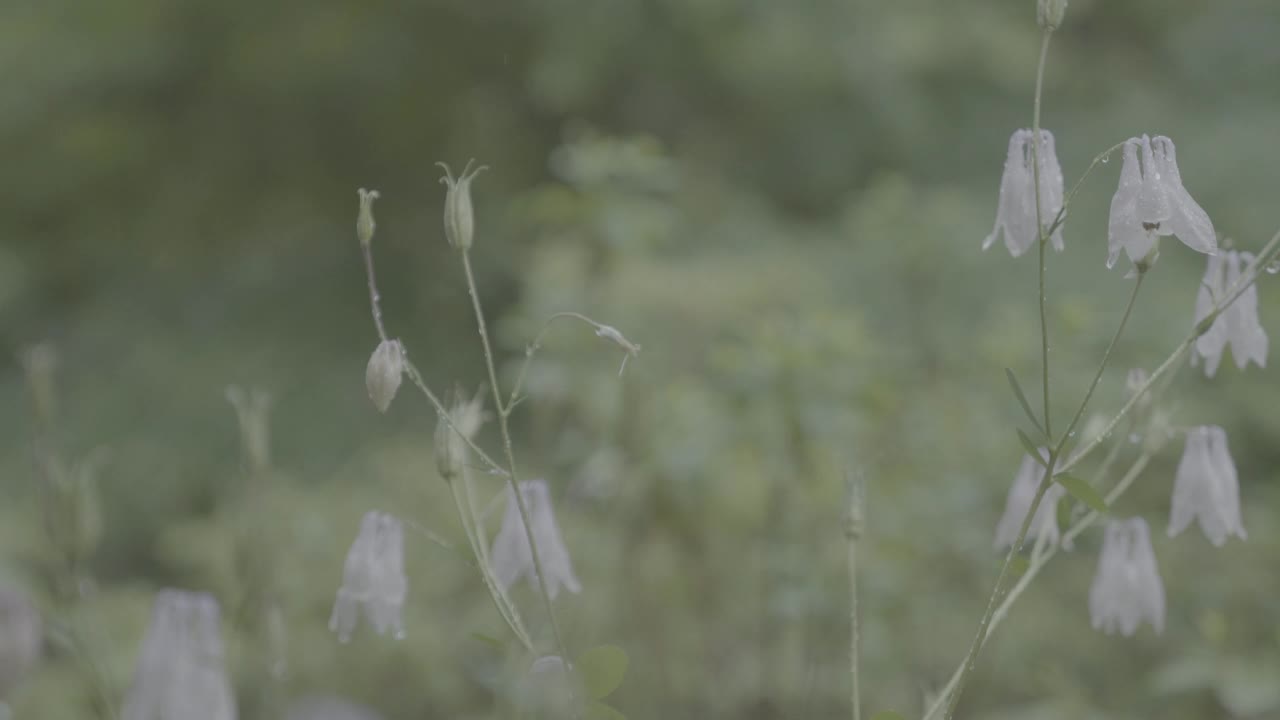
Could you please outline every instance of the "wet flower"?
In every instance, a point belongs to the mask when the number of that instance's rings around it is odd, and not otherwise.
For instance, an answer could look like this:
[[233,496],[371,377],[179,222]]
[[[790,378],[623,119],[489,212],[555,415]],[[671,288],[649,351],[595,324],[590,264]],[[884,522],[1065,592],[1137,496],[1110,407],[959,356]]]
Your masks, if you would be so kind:
[[[581,592],[581,584],[575,575],[554,514],[547,485],[544,479],[520,482],[520,492],[524,499],[544,576],[548,594],[554,599],[562,586],[573,593]],[[491,553],[494,576],[504,589],[509,587],[522,576],[527,577],[530,583],[536,585],[537,578],[533,557],[514,493],[508,486],[507,506],[500,529],[493,543]]]
[[[1010,138],[1005,166],[1001,181],[996,220],[994,230],[984,241],[982,247],[985,251],[1003,234],[1005,244],[1012,256],[1017,257],[1033,246],[1040,236],[1037,227],[1035,174],[1033,170],[1032,130],[1018,129]],[[1041,129],[1039,150],[1040,220],[1047,230],[1063,206],[1064,192],[1063,174],[1057,158],[1053,135],[1047,130]],[[1062,227],[1060,223],[1051,236],[1052,245],[1060,252],[1063,248]]]
[[1258,292],[1252,277],[1246,276],[1248,266],[1253,260],[1253,255],[1232,250],[1209,257],[1205,274],[1198,293],[1194,321],[1198,325],[1210,315],[1216,302],[1224,299],[1229,289],[1243,278],[1250,285],[1216,317],[1207,331],[1197,338],[1192,350],[1193,363],[1203,358],[1206,376],[1212,377],[1216,372],[1226,346],[1230,344],[1236,366],[1243,371],[1251,359],[1260,367],[1265,367],[1269,346],[1269,339],[1258,318]]
[[399,389],[406,366],[403,347],[398,339],[386,339],[379,344],[369,359],[366,370],[366,386],[370,398],[380,412],[385,413]]
[[361,609],[376,632],[381,635],[390,630],[398,640],[404,637],[402,611],[407,593],[407,579],[404,572],[403,549],[403,531],[400,521],[392,515],[371,510],[364,515],[359,532],[348,553],[344,566],[343,581],[336,598],[329,625],[341,642],[347,642],[358,621]]
[[1125,636],[1132,636],[1143,621],[1149,622],[1158,634],[1163,630],[1165,614],[1165,594],[1150,541],[1148,526],[1144,520],[1135,517],[1127,520],[1112,520],[1107,525],[1098,567],[1090,591],[1089,604],[1092,627],[1108,634],[1118,631]]
[[235,720],[237,713],[235,698],[224,665],[224,653],[220,630],[220,613],[217,601],[207,593],[168,589],[158,592],[154,601],[151,620],[138,657],[132,684],[125,698],[122,720]]
[[1225,430],[1216,426],[1198,426],[1187,432],[1184,452],[1176,472],[1168,534],[1172,537],[1180,533],[1189,526],[1193,518],[1197,520],[1206,537],[1216,546],[1222,546],[1229,535],[1235,535],[1241,539],[1247,539],[1241,516],[1237,472],[1230,454]]
[[[1044,475],[1045,468],[1029,455],[1024,455],[1021,465],[1007,496],[1005,510],[996,528],[995,549],[1001,550],[1012,546],[1027,515]],[[1042,537],[1050,546],[1059,543],[1060,535],[1056,517],[1056,506],[1065,493],[1064,487],[1055,483],[1045,493],[1028,530],[1028,537]],[[1042,448],[1041,455],[1047,460],[1047,451]]]
[[1184,188],[1177,164],[1174,143],[1164,135],[1152,138],[1145,135],[1127,140],[1123,148],[1123,161],[1118,188],[1111,202],[1109,225],[1109,253],[1106,265],[1112,268],[1123,249],[1136,267],[1153,262],[1159,236],[1173,235],[1196,251],[1212,255],[1217,249],[1216,235],[1209,217]]

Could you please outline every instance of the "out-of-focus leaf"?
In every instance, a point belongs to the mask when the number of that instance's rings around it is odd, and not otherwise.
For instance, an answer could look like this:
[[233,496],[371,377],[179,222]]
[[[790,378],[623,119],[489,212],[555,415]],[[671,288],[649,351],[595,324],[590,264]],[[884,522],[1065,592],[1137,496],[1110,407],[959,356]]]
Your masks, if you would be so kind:
[[1072,496],[1084,503],[1094,510],[1101,514],[1107,514],[1108,508],[1105,499],[1099,492],[1083,479],[1073,475],[1064,473],[1054,476],[1054,480],[1064,487]]
[[581,676],[588,695],[595,700],[606,697],[620,685],[626,672],[629,661],[627,654],[620,647],[612,645],[600,645],[586,650],[579,655],[574,665]]

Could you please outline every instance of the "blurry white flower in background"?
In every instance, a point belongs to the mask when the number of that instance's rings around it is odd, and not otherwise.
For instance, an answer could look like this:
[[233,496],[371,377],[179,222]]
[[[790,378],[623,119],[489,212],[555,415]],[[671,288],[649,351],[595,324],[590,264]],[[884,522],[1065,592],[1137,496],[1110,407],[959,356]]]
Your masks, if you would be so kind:
[[[1192,349],[1192,363],[1203,360],[1206,376],[1211,377],[1215,374],[1227,345],[1230,345],[1236,366],[1242,371],[1251,359],[1260,367],[1265,367],[1270,342],[1258,319],[1258,294],[1256,284],[1250,284],[1214,321],[1208,330],[1197,339]],[[1225,298],[1228,290],[1244,276],[1246,266],[1254,260],[1252,255],[1231,250],[1208,258],[1206,271],[1198,293],[1195,311],[1196,325],[1208,317],[1215,303]],[[1254,278],[1250,277],[1243,282],[1249,282]]]
[[1168,532],[1171,537],[1180,533],[1189,526],[1193,518],[1197,520],[1206,537],[1216,546],[1222,546],[1229,535],[1235,535],[1242,540],[1248,538],[1241,519],[1237,471],[1230,455],[1225,430],[1216,426],[1199,426],[1187,431],[1184,453],[1177,469]]
[[[997,526],[994,548],[1000,550],[1010,547],[1014,542],[1030,508],[1046,469],[1030,455],[1024,455],[1021,465],[1007,496],[1005,510]],[[1065,493],[1064,487],[1055,483],[1046,491],[1028,531],[1028,538],[1043,536],[1046,543],[1050,546],[1059,543],[1060,535],[1056,515],[1056,506]],[[1041,448],[1041,456],[1047,460],[1047,450]]]
[[154,601],[151,620],[139,654],[132,683],[125,698],[121,720],[235,720],[237,713],[235,698],[226,673],[218,604],[211,594],[171,589],[158,591]]
[[329,625],[341,642],[347,642],[358,621],[362,608],[366,618],[378,634],[385,634],[389,629],[398,640],[404,637],[402,611],[407,593],[407,579],[404,571],[403,548],[403,531],[400,521],[390,514],[371,511],[364,515],[359,532],[349,551],[344,564],[343,581],[336,598]]
[[1143,621],[1149,622],[1158,634],[1163,630],[1165,614],[1165,594],[1150,541],[1148,526],[1144,520],[1135,517],[1127,520],[1112,520],[1107,525],[1098,567],[1090,590],[1089,605],[1092,626],[1108,634],[1119,632],[1126,636],[1132,636]]
[[[581,592],[581,585],[575,575],[567,549],[564,544],[555,516],[546,482],[540,479],[520,482],[520,490],[530,517],[531,529],[537,545],[549,595],[554,599],[562,586],[573,593]],[[527,536],[516,501],[515,493],[507,486],[507,506],[500,529],[493,543],[491,554],[495,578],[505,590],[523,575],[536,587],[537,577]]]

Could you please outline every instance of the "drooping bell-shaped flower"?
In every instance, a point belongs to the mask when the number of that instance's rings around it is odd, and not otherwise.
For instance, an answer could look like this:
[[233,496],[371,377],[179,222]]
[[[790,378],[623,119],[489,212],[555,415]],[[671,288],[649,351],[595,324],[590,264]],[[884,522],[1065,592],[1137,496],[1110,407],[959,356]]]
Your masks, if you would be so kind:
[[348,553],[344,566],[343,581],[336,598],[329,625],[341,642],[347,642],[358,621],[362,608],[366,618],[378,634],[385,634],[389,629],[398,640],[404,637],[402,611],[407,593],[407,580],[404,569],[403,550],[403,531],[400,521],[392,515],[371,510],[364,515],[359,532]]
[[1150,541],[1148,526],[1144,520],[1136,517],[1125,520],[1112,520],[1107,525],[1098,567],[1090,591],[1089,604],[1092,627],[1108,634],[1119,632],[1126,636],[1132,636],[1143,621],[1149,622],[1157,633],[1162,633],[1165,616],[1165,593]]
[[[581,585],[573,570],[570,558],[554,515],[547,483],[541,479],[521,482],[520,488],[530,519],[530,525],[541,563],[548,594],[555,599],[561,586],[573,593],[581,592]],[[515,493],[508,487],[507,505],[501,526],[491,548],[492,565],[495,577],[504,590],[523,576],[536,587],[537,579],[532,553],[516,500]]]
[[[1006,508],[996,528],[995,549],[1000,550],[1010,547],[1014,543],[1031,506],[1045,471],[1044,467],[1029,455],[1024,455],[1020,467],[1006,498]],[[1028,537],[1040,537],[1050,546],[1057,544],[1060,538],[1060,531],[1057,523],[1056,508],[1065,491],[1063,487],[1055,483],[1046,491],[1028,531]],[[1047,452],[1041,447],[1041,454],[1047,462]]]
[[167,589],[157,593],[153,606],[152,615],[137,661],[132,684],[125,697],[121,720],[235,720],[237,713],[235,698],[225,670],[223,645],[220,633],[220,616],[218,603],[210,594]]
[[1225,349],[1229,343],[1237,367],[1243,370],[1251,359],[1260,367],[1265,367],[1269,346],[1269,339],[1258,318],[1258,296],[1256,284],[1246,275],[1254,257],[1250,254],[1231,250],[1208,258],[1206,271],[1198,293],[1195,311],[1195,321],[1197,325],[1210,315],[1216,302],[1224,300],[1229,290],[1239,282],[1249,283],[1247,288],[1219,314],[1207,331],[1197,338],[1192,350],[1192,363],[1203,360],[1206,376],[1211,377],[1215,374]]
[[[995,225],[992,233],[984,241],[982,247],[986,251],[1002,234],[1007,248],[1012,256],[1017,257],[1033,246],[1039,237],[1036,213],[1036,189],[1033,156],[1033,132],[1027,129],[1018,129],[1010,137],[1006,161],[1001,181]],[[1046,229],[1051,225],[1062,207],[1064,199],[1064,186],[1062,170],[1057,159],[1053,135],[1047,130],[1041,128],[1039,151],[1040,221]],[[1060,223],[1051,236],[1052,245],[1060,252],[1063,248],[1062,227]]]
[[1171,537],[1183,532],[1195,518],[1205,535],[1215,546],[1222,546],[1231,534],[1243,539],[1247,539],[1241,516],[1237,470],[1231,457],[1225,431],[1218,426],[1199,426],[1187,431],[1185,449],[1176,473],[1168,532]]
[[1176,151],[1172,141],[1163,135],[1152,138],[1144,135],[1126,141],[1122,150],[1123,159],[1119,184],[1110,207],[1108,268],[1113,267],[1122,249],[1135,265],[1143,263],[1155,249],[1159,236],[1174,235],[1185,244],[1198,252],[1213,254],[1217,249],[1216,235],[1209,217],[1184,188],[1176,160]]

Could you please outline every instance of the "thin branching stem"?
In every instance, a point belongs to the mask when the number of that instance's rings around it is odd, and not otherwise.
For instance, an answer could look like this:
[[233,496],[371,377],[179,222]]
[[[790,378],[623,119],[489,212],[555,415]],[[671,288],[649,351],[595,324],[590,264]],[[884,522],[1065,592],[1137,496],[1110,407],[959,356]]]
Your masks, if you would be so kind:
[[482,343],[493,399],[498,411],[498,421],[506,455],[508,472],[507,476],[529,545],[537,581],[537,586],[544,603],[557,649],[567,668],[570,658],[555,617],[554,610],[538,548],[533,532],[530,515],[519,485],[506,408],[503,403],[490,341],[471,265],[468,250],[462,250],[461,254],[465,277]]
[[855,529],[851,527],[846,533],[847,543],[847,557],[850,594],[850,656],[851,678],[851,720],[861,720],[859,649],[860,645],[860,631],[858,615],[857,553],[859,537]]
[[1052,437],[1050,404],[1049,369],[1049,340],[1046,307],[1046,247],[1050,234],[1046,233],[1042,217],[1041,200],[1040,156],[1040,122],[1043,79],[1049,45],[1053,30],[1045,29],[1042,34],[1042,40],[1036,76],[1034,99],[1032,134],[1033,172],[1036,223],[1038,235],[1039,290],[1039,306],[1042,354],[1043,424],[1046,437]]
[[1217,317],[1257,280],[1259,271],[1280,254],[1280,232],[1276,232],[1238,279],[1216,303],[1209,314],[1201,321],[1148,378],[1146,382],[1131,395],[1129,399],[1098,435],[1080,449],[1061,466],[1060,471],[1065,472],[1071,469],[1096,449],[1099,444],[1113,432],[1115,428],[1150,390],[1159,381],[1169,372]]
[[459,491],[456,481],[448,483],[458,513],[473,552],[479,562],[478,569],[493,601],[500,615],[527,651],[534,652],[532,640],[507,596],[501,590],[492,576],[485,546],[485,538],[478,535],[471,512],[463,497],[463,491]]
[[531,343],[526,347],[525,358],[519,370],[510,395],[505,408],[499,408],[499,412],[509,416],[513,409],[520,399],[520,393],[528,371],[535,354],[540,349],[545,336],[555,321],[562,319],[575,319],[587,324],[598,331],[603,325],[586,316],[576,312],[564,311],[552,314],[546,321]]
[[1145,273],[1140,272],[1119,324],[1108,345],[1099,364],[1092,381],[1071,421],[1048,457],[1045,473],[1027,513],[1017,538],[1007,554],[989,600],[977,634],[964,663],[957,686],[948,706],[948,717],[952,716],[964,685],[991,627],[990,622],[1004,591],[1003,586],[1014,557],[1019,551],[1032,521],[1045,494],[1053,482],[1055,467],[1096,389],[1114,350],[1124,332],[1140,291]]
[[[1065,532],[1060,543],[1046,548],[1041,554],[1033,557],[1026,571],[1000,604],[993,615],[989,630],[994,630],[1007,615],[1011,608],[1040,572],[1057,553],[1060,548],[1069,546],[1072,541],[1097,521],[1100,516],[1096,511],[1089,511]],[[1152,456],[1144,452],[1134,463],[1113,490],[1106,495],[1108,505],[1112,504],[1127,490],[1146,467]],[[946,685],[924,715],[924,720],[932,720],[941,709],[946,699],[955,691],[962,674],[962,668],[957,668]]]

